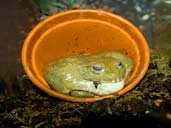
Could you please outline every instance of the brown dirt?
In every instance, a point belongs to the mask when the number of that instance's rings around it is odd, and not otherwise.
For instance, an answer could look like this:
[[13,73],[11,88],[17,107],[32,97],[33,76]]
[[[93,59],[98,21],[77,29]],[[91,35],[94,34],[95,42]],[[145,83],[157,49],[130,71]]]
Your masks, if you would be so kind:
[[[171,84],[171,65],[170,67],[171,59],[169,56],[157,53],[153,53],[151,57],[151,61],[148,72],[144,78],[133,90],[126,94],[115,99],[108,99],[92,103],[74,103],[65,101],[55,98],[49,96],[35,87],[27,77],[23,77],[16,81],[16,85],[19,87],[17,95],[12,97],[4,98],[0,99],[0,125],[4,128],[17,128],[21,127],[30,128],[34,127],[49,128],[79,128],[83,128],[106,127],[112,128],[119,125],[120,127],[143,128],[170,128],[171,124]],[[2,82],[0,86],[5,86]]]

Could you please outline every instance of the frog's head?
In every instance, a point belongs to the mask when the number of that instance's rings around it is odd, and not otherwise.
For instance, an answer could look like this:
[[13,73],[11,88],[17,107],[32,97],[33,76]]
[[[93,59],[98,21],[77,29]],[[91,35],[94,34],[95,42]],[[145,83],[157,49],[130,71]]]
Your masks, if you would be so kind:
[[51,63],[47,65],[47,67],[45,71],[45,77],[48,82],[54,89],[66,94],[70,94],[74,96],[84,97],[88,95],[88,94],[99,95],[103,95],[112,94],[120,90],[124,87],[125,83],[125,81],[129,75],[133,67],[133,65],[132,60],[128,57],[120,53],[112,52],[108,52],[106,53],[99,54],[92,56],[84,56],[70,57],[58,60]]
[[98,88],[99,85],[103,86],[104,84],[107,88],[107,86],[114,86],[120,88],[122,88],[124,85],[125,80],[127,77],[128,71],[127,73],[126,67],[121,60],[112,58],[110,57],[105,57],[107,58],[103,58],[92,61],[91,60],[84,64],[85,65],[80,67],[80,72],[84,80],[88,81],[92,81],[95,87]]

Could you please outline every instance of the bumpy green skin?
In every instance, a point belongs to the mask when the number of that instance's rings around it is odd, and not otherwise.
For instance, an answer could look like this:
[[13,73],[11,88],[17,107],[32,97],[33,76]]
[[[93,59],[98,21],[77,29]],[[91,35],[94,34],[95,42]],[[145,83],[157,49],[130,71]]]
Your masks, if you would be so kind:
[[120,90],[124,87],[124,83],[127,78],[129,77],[130,73],[133,68],[133,63],[132,59],[122,53],[118,52],[109,51],[107,52],[99,53],[91,55],[69,56],[71,57],[62,58],[55,61],[51,62],[45,67],[44,74],[46,80],[49,85],[55,90],[61,93],[62,93],[78,97],[91,97],[105,95],[112,94]]

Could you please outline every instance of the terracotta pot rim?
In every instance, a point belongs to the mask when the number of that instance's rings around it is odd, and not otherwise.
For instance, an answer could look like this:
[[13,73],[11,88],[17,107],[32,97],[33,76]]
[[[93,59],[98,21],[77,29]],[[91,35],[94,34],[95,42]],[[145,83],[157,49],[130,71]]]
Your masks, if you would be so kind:
[[[48,18],[41,22],[37,25],[35,27],[28,35],[24,42],[24,44],[22,48],[22,63],[25,71],[29,77],[33,82],[34,83],[36,83],[36,86],[40,88],[42,90],[50,95],[55,97],[59,97],[59,98],[74,102],[93,102],[107,98],[115,98],[118,96],[116,95],[108,95],[99,97],[89,98],[82,98],[74,97],[59,93],[53,90],[46,86],[39,86],[43,84],[43,83],[35,78],[34,73],[31,72],[29,68],[29,64],[27,64],[27,60],[28,58],[26,56],[30,40],[34,34],[38,30],[44,25],[50,21],[54,19],[63,15],[66,15],[71,14],[77,12],[91,12],[95,13],[99,12],[99,10],[89,9],[80,9],[76,10],[71,10],[56,14]],[[122,90],[118,92],[118,95],[122,95],[127,92],[134,88],[140,81],[143,77],[147,71],[150,59],[150,51],[147,44],[145,39],[139,30],[131,23],[125,19],[120,16],[104,11],[100,10],[100,12],[102,15],[106,15],[117,18],[118,19],[127,24],[134,29],[144,44],[143,45],[146,52],[145,54],[145,58],[146,60],[144,64],[144,69],[141,71],[136,80],[129,84],[130,85],[126,87]],[[105,21],[99,21],[102,22],[107,22]],[[110,22],[109,24],[111,24]]]

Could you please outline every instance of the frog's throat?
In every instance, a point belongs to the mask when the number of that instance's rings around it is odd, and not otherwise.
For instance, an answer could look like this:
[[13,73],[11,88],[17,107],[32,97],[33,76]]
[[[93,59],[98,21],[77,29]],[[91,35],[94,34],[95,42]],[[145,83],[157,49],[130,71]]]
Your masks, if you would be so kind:
[[87,89],[84,90],[83,88],[83,91],[89,91],[89,92],[94,94],[97,95],[106,95],[115,93],[119,91],[124,88],[124,84],[125,84],[124,80],[122,80],[118,82],[104,82],[97,85],[99,86],[94,85],[94,82],[93,81],[85,80],[81,82],[85,83],[83,84],[86,85]]

